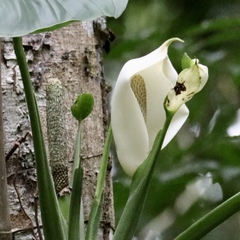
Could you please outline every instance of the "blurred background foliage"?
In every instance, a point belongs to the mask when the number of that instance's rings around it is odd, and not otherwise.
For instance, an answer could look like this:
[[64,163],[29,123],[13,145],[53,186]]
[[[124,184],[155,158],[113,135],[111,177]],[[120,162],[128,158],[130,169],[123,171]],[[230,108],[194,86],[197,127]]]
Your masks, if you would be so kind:
[[[163,150],[153,177],[147,201],[138,228],[138,239],[172,239],[206,213],[231,196],[240,191],[240,48],[240,0],[197,0],[193,1],[187,0],[176,1],[172,0],[130,0],[126,10],[119,19],[108,19],[108,26],[116,36],[116,40],[111,45],[111,51],[104,56],[106,77],[113,85],[123,64],[130,59],[142,56],[157,48],[166,40],[172,37],[178,37],[184,40],[184,44],[180,43],[174,43],[169,50],[170,59],[177,70],[181,71],[180,64],[183,53],[187,52],[190,57],[196,57],[205,65],[209,67],[210,78],[203,91],[196,95],[187,105],[190,110],[190,115],[184,126],[171,143]],[[114,192],[116,216],[116,221],[118,221],[127,199],[130,181],[116,161],[114,168]],[[206,236],[205,240],[219,239],[223,240],[240,239],[240,215],[236,214]],[[203,183],[209,180],[216,184],[203,194],[202,190],[208,187]],[[196,187],[200,180],[201,188]]]

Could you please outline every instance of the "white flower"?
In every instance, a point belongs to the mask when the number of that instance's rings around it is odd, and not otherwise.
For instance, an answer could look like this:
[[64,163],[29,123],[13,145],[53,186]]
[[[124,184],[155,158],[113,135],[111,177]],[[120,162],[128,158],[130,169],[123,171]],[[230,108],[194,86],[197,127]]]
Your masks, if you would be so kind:
[[185,69],[179,74],[178,79],[174,88],[170,90],[166,99],[165,105],[167,110],[174,112],[183,104],[190,100],[195,94],[202,90],[202,89],[205,85],[208,79],[208,68],[205,66],[199,63],[198,59],[194,59],[194,64],[190,66],[191,67]]
[[[157,49],[146,56],[128,61],[123,67],[118,77],[113,94],[111,102],[112,124],[113,135],[116,147],[118,158],[122,167],[127,174],[132,176],[137,168],[147,157],[151,149],[156,136],[160,129],[162,128],[166,118],[164,107],[164,101],[170,90],[175,86],[178,76],[169,59],[167,53],[169,45],[174,41],[183,41],[177,38],[172,38],[165,42]],[[173,118],[164,140],[163,147],[165,147],[180,129],[188,116],[189,112],[186,106],[182,105],[176,113]]]

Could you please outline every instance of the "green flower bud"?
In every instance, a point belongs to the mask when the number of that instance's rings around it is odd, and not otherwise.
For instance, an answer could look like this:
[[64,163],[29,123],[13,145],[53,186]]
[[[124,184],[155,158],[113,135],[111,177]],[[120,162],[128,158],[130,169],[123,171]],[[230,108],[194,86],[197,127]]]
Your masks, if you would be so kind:
[[94,99],[92,95],[93,94],[87,93],[82,93],[82,94],[78,96],[76,101],[75,102],[71,107],[72,114],[78,121],[82,121],[84,119],[92,112],[94,104]]

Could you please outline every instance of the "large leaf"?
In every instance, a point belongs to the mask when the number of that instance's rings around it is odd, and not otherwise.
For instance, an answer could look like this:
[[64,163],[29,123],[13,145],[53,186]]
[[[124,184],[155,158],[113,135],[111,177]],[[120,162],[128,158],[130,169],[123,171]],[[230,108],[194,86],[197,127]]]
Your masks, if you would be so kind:
[[8,0],[6,1],[0,1],[0,37],[13,37],[26,35],[26,34],[41,30],[52,30],[63,26],[72,21],[88,21],[93,20],[101,16],[119,17],[126,7],[128,0],[53,0]]

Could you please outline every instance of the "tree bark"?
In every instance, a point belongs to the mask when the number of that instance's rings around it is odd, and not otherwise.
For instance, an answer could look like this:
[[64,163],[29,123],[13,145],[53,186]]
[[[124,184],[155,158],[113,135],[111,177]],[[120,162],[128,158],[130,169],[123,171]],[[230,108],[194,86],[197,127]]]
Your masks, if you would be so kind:
[[[87,223],[96,184],[96,180],[99,169],[106,132],[106,127],[108,120],[106,87],[103,75],[102,56],[102,42],[99,32],[103,31],[105,27],[104,19],[100,19],[96,22],[89,22],[75,23],[56,31],[23,37],[23,42],[27,57],[41,117],[46,144],[48,147],[46,112],[47,107],[46,94],[47,83],[49,79],[56,78],[61,82],[63,91],[62,119],[65,124],[63,140],[66,144],[66,157],[70,167],[72,162],[77,126],[77,122],[71,115],[70,108],[78,95],[83,92],[89,92],[94,95],[95,103],[94,110],[88,118],[84,120],[83,124],[81,154],[83,160],[84,174],[83,199],[85,222]],[[35,227],[41,224],[39,213],[36,213],[37,203],[36,179],[34,165],[34,154],[31,136],[29,135],[7,162],[8,182],[12,229],[15,239],[27,239],[30,229],[36,238],[38,234]],[[4,104],[4,125],[6,137],[5,147],[6,151],[11,149],[15,141],[30,131],[30,127],[19,70],[13,53],[11,41],[6,38],[4,47],[3,80]],[[100,226],[98,239],[110,239],[114,225],[112,186],[110,172],[108,170],[103,208],[102,220]],[[26,237],[22,231],[27,230]],[[111,169],[111,163],[109,163],[109,170]]]
[[[2,106],[2,102],[1,71],[1,65],[0,68],[0,210],[1,214],[0,221],[0,239],[5,240],[10,240],[12,239],[11,228],[9,210],[8,204],[7,189],[7,180],[6,167],[4,153],[4,140],[3,121]],[[0,54],[2,49],[1,39],[0,40]]]

